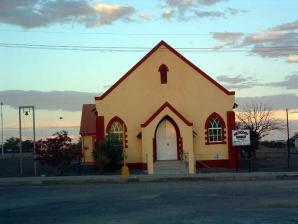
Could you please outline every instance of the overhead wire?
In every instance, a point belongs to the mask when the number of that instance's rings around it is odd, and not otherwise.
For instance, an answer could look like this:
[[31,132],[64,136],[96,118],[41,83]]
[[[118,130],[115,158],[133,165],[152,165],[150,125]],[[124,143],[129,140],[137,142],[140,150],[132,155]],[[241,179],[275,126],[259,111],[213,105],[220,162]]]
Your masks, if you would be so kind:
[[[80,51],[89,51],[112,52],[141,52],[148,51],[152,48],[148,47],[116,46],[95,46],[73,45],[59,45],[37,44],[11,43],[9,42],[0,42],[0,47],[11,48],[26,49],[49,50],[57,50]],[[187,52],[246,52],[252,49],[251,47],[245,47],[233,47],[216,49],[211,47],[176,47],[175,49],[180,51]],[[255,50],[264,50],[269,51],[284,50],[296,52],[298,49],[298,45],[289,45],[285,46],[256,46],[252,48]]]

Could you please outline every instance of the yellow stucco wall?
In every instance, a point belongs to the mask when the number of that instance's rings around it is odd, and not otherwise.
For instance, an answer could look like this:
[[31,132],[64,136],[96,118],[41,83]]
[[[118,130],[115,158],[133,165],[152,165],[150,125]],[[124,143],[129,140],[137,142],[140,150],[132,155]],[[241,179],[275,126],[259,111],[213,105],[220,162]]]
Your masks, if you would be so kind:
[[90,135],[86,135],[82,136],[82,149],[84,153],[84,162],[87,163],[91,163],[93,162],[93,158],[92,153],[94,149],[93,146],[93,137]]
[[[140,125],[146,121],[163,103],[168,102],[189,121],[193,123],[193,129],[198,135],[191,140],[192,135],[183,135],[184,148],[188,149],[193,145],[193,152],[196,160],[211,160],[215,158],[222,159],[228,159],[228,144],[222,145],[223,144],[214,145],[205,145],[205,130],[204,128],[206,120],[211,113],[216,112],[222,117],[227,125],[226,111],[231,111],[234,104],[234,95],[228,95],[204,77],[165,47],[162,46],[148,58],[141,65],[102,100],[96,100],[96,107],[100,116],[104,116],[105,128],[110,120],[115,116],[117,116],[124,120],[128,129],[128,162],[134,163],[141,162],[146,162],[144,151],[144,146],[149,147],[152,142],[152,137],[150,143],[150,136],[156,123],[152,124],[150,130],[146,131],[148,142],[142,142],[136,137],[142,130]],[[158,71],[160,64],[166,64],[169,69],[167,84],[160,84],[160,74]],[[181,129],[181,133],[186,133],[188,127],[178,123],[183,122],[179,119],[172,117]]]

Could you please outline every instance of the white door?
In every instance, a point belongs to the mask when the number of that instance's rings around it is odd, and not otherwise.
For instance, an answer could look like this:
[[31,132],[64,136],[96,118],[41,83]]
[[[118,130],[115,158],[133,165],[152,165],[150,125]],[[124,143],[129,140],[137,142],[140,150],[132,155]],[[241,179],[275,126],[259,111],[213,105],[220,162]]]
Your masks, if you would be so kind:
[[159,125],[156,132],[156,144],[157,156],[157,160],[177,160],[177,139],[176,132],[175,128],[171,122],[165,119]]

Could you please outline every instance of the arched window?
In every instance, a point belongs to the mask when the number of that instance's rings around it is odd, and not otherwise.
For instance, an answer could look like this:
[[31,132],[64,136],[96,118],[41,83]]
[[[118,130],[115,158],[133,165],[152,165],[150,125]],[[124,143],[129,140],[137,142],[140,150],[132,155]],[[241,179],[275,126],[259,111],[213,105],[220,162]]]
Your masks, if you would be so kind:
[[110,129],[109,130],[109,134],[110,134],[114,137],[121,142],[123,141],[123,125],[119,122],[117,121],[112,124]]
[[[120,118],[116,116],[109,121],[109,122],[106,128],[106,133],[117,139],[122,145],[123,139],[123,134],[125,134],[125,146],[126,148],[128,147],[127,142],[127,128],[123,120]],[[125,130],[125,133],[124,132]]]
[[210,115],[206,121],[205,126],[205,132],[206,138],[205,136],[206,144],[225,144],[225,125],[224,121],[219,114],[215,113],[214,113]]
[[164,64],[160,65],[160,66],[158,71],[160,72],[160,76],[161,84],[167,84],[167,72],[169,71],[168,67]]
[[221,124],[218,118],[213,118],[209,123],[208,130],[208,134],[209,142],[221,142],[222,140],[222,129]]

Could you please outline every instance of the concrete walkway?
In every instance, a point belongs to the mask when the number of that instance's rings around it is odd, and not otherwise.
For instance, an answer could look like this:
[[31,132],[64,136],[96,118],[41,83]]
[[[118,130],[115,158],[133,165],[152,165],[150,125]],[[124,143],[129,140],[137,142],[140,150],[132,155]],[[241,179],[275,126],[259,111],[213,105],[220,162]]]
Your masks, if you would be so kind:
[[91,184],[89,183],[98,184],[116,184],[136,182],[153,182],[186,181],[235,181],[276,180],[287,180],[291,179],[298,180],[298,172],[253,172],[251,173],[202,173],[191,175],[132,175],[127,178],[119,175],[103,175],[81,176],[66,176],[44,177],[20,177],[0,178],[0,186],[8,186],[41,185],[71,184]]

